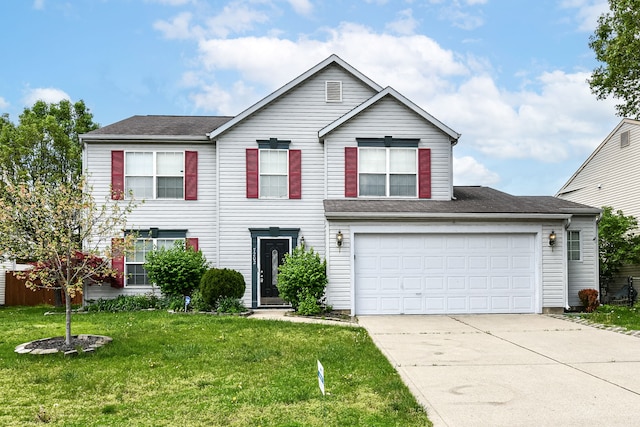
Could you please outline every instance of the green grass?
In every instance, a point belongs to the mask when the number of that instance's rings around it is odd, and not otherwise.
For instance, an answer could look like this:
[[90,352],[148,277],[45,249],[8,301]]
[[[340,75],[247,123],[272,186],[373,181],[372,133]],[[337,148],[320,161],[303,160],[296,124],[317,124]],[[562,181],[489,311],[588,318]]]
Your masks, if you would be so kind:
[[594,322],[606,325],[619,326],[624,327],[630,330],[640,330],[640,307],[637,305],[633,307],[621,306],[604,305],[599,307],[592,313],[583,313],[579,315]]
[[[375,346],[363,328],[306,324],[204,315],[170,314],[164,311],[78,314],[73,317],[72,332],[112,336],[114,341],[96,352],[71,358],[59,354],[39,356],[14,354],[14,349],[19,343],[64,334],[64,318],[60,315],[42,316],[48,308],[0,308],[0,426],[52,425],[57,426],[419,426],[431,425],[425,413],[405,386],[393,368]],[[320,393],[316,374],[318,358],[325,367],[326,397]]]

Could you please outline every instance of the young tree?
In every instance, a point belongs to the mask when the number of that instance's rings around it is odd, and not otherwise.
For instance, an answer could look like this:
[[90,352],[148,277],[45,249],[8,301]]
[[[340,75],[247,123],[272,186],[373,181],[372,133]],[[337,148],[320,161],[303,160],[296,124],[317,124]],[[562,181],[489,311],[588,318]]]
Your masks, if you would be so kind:
[[112,240],[113,236],[121,236],[126,225],[126,217],[134,207],[132,199],[125,205],[110,201],[98,206],[89,191],[82,191],[85,183],[81,177],[76,182],[59,184],[55,187],[40,181],[30,184],[13,184],[7,181],[0,201],[0,254],[11,259],[34,259],[32,269],[16,273],[26,280],[26,285],[33,289],[40,287],[61,290],[64,296],[66,311],[66,343],[71,344],[71,302],[74,295],[82,291],[85,284],[102,282],[119,274],[111,266],[111,259],[123,256],[124,251],[132,247],[135,235]]
[[19,119],[17,126],[10,122],[8,115],[4,114],[0,120],[0,167],[4,180],[16,185],[22,183],[32,185],[37,181],[51,185],[76,183],[82,173],[82,150],[79,135],[96,129],[100,126],[93,122],[93,116],[82,100],[73,104],[66,99],[57,103],[48,104],[43,101],[37,101],[32,108],[25,108]]
[[609,11],[598,18],[598,25],[594,33],[590,38],[589,46],[595,52],[597,60],[602,63],[593,72],[589,82],[592,92],[597,95],[597,99],[604,99],[611,95],[623,102],[616,106],[619,116],[640,118],[640,0],[609,0]]
[[625,216],[621,210],[614,213],[612,208],[605,206],[600,220],[598,225],[600,276],[602,282],[606,284],[611,283],[613,279],[624,264],[640,262],[640,236],[632,233],[637,230],[638,221],[632,216]]

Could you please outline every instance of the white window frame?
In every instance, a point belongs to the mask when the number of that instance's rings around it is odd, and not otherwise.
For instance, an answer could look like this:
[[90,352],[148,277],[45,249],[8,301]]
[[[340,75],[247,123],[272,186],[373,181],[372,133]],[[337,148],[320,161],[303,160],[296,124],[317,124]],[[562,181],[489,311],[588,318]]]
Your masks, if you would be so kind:
[[[129,196],[129,192],[127,182],[127,178],[142,177],[151,177],[152,186],[151,191],[152,195],[151,199],[164,200],[183,200],[185,195],[185,152],[176,150],[172,151],[135,151],[125,151],[124,179],[125,183],[125,197]],[[152,154],[152,175],[139,175],[127,173],[127,159],[130,154]],[[170,175],[163,174],[163,175],[158,174],[158,162],[157,160],[158,154],[180,154],[182,157],[182,167],[180,174]],[[182,178],[182,195],[179,197],[158,197],[158,178]],[[137,197],[134,192],[134,198],[147,199],[144,197]]]
[[[153,285],[147,281],[144,283],[129,284],[129,265],[141,266],[145,263],[146,255],[149,251],[144,251],[144,256],[142,261],[131,260],[129,259],[131,255],[135,255],[135,249],[133,254],[125,254],[125,287],[130,286],[141,286],[150,287]],[[186,242],[186,238],[175,237],[167,238],[163,237],[159,238],[145,237],[139,237],[136,241],[136,243],[142,241],[152,241],[151,250],[157,249],[159,242],[162,242],[163,247],[168,248],[172,247],[177,241],[182,241]],[[145,276],[146,278],[146,271]]]
[[[583,254],[582,245],[582,234],[580,230],[567,230],[567,259],[570,261],[582,261],[582,252]],[[572,258],[572,253],[573,255],[576,251],[573,245],[576,243],[576,239],[573,239],[572,236],[573,234],[577,234],[577,246],[578,258],[576,259]]]
[[[278,149],[262,148],[259,149],[258,168],[258,189],[260,198],[269,199],[287,199],[289,196],[289,149]],[[262,163],[262,155],[267,152],[271,153],[275,152],[284,154],[286,163],[284,173],[269,172],[265,172]],[[285,177],[285,187],[286,189],[285,194],[279,195],[265,195],[263,188],[263,177],[267,177],[269,176]]]
[[[418,148],[408,147],[358,147],[358,197],[375,198],[418,198],[419,175],[418,154]],[[411,195],[390,195],[391,187],[390,179],[391,175],[395,175],[391,171],[391,150],[400,150],[415,151],[415,174],[415,194]],[[361,154],[363,150],[385,150],[385,195],[361,195],[361,175],[367,173],[363,173],[362,156]],[[412,175],[410,174],[401,174],[404,175]]]

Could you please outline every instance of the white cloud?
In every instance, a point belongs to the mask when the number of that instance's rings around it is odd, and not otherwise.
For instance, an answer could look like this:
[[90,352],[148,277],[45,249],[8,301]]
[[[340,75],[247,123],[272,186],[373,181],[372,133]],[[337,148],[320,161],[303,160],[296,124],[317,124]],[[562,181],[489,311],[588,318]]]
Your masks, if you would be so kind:
[[496,184],[500,181],[499,175],[496,173],[491,171],[477,161],[473,157],[467,156],[459,157],[453,156],[453,177],[454,185],[460,186],[469,185],[473,185],[492,186]]
[[[551,71],[536,75],[527,74],[521,89],[511,90],[499,86],[491,63],[485,58],[463,56],[442,48],[437,42],[423,35],[395,35],[375,32],[366,26],[343,22],[337,28],[324,28],[324,37],[314,39],[307,37],[291,40],[276,36],[224,38],[218,37],[200,40],[196,67],[183,75],[183,86],[190,88],[192,102],[204,112],[218,114],[236,114],[332,54],[336,54],[381,85],[393,87],[453,129],[463,134],[460,143],[485,156],[504,159],[532,159],[543,162],[560,162],[571,156],[586,156],[617,123],[613,101],[598,101],[591,93],[587,82],[588,72]],[[490,184],[497,178],[478,164],[471,164],[459,163],[480,173],[472,181]],[[230,72],[235,75],[235,83],[230,85],[221,82]]]
[[37,10],[44,10],[45,6],[45,0],[34,0],[33,3],[33,8]]
[[418,25],[418,21],[413,18],[412,9],[406,9],[398,12],[396,20],[386,24],[386,29],[394,33],[402,35],[410,35],[414,33]]
[[163,33],[165,38],[170,39],[187,39],[196,37],[204,32],[200,26],[191,26],[192,13],[184,12],[177,15],[170,21],[158,20],[153,24],[153,28]]
[[253,29],[255,24],[267,22],[270,19],[266,13],[250,7],[240,2],[233,2],[223,8],[222,12],[215,16],[207,20],[207,27],[209,34],[219,37],[226,37],[232,34],[240,34]]
[[578,30],[586,32],[593,32],[597,25],[597,21],[598,17],[609,10],[608,0],[564,0],[561,4],[562,8],[573,9],[577,9],[576,18],[578,21]]
[[311,2],[308,0],[287,0],[291,6],[292,6],[296,13],[300,14],[301,15],[310,15],[313,10],[313,6]]
[[4,109],[3,110],[9,107],[10,105],[11,104],[2,97],[0,97],[0,109]]
[[145,0],[145,2],[150,3],[154,3],[163,4],[171,6],[182,6],[188,4],[196,3],[196,0]]
[[23,99],[23,103],[27,106],[32,106],[36,101],[41,100],[47,103],[57,103],[63,100],[71,100],[70,96],[61,89],[53,88],[35,88],[33,89],[29,88]]

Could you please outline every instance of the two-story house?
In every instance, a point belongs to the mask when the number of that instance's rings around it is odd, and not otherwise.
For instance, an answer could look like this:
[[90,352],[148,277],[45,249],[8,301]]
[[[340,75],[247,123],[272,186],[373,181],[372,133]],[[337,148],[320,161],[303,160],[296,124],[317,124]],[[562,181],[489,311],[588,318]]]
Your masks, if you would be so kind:
[[[636,179],[640,162],[640,121],[624,118],[619,123],[568,180],[557,193],[556,197],[566,200],[598,207],[611,206],[616,211],[621,210],[627,216],[633,216],[640,220],[640,178]],[[603,295],[605,300],[620,290],[627,282],[627,276],[640,277],[640,265],[624,265],[614,283],[609,284],[608,295]],[[608,289],[603,289],[604,294]]]
[[[83,135],[84,161],[96,199],[131,197],[145,200],[129,218],[130,230],[141,233],[136,250],[115,265],[126,274],[117,286],[87,287],[86,299],[151,292],[143,267],[146,251],[182,238],[201,250],[214,266],[239,270],[247,282],[244,304],[253,308],[282,305],[276,285],[278,266],[287,252],[297,245],[312,247],[328,260],[327,303],[353,314],[538,313],[578,305],[577,291],[597,285],[596,209],[551,197],[517,197],[486,187],[453,187],[452,152],[461,135],[391,88],[380,86],[334,54],[234,117],[135,116]],[[579,263],[579,268],[569,269],[568,254]]]

